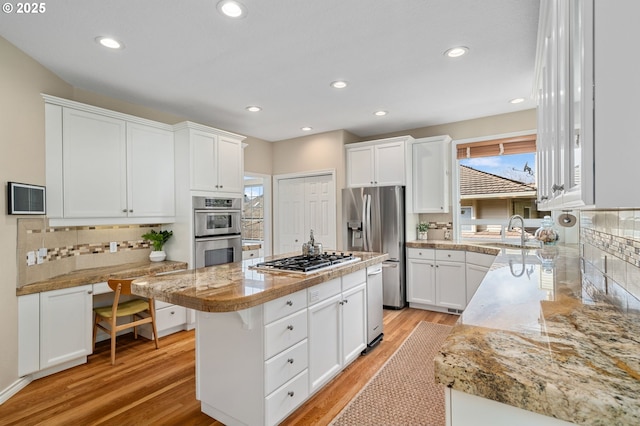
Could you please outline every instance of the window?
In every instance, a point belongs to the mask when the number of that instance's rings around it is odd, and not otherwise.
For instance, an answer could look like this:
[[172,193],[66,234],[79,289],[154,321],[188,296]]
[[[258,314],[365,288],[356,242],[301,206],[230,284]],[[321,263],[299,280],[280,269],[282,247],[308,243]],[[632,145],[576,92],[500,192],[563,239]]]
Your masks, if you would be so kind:
[[245,241],[264,241],[264,190],[262,182],[258,182],[254,179],[250,180],[245,180],[243,203],[242,226],[242,239]]
[[509,231],[507,228],[510,216],[519,215],[525,219],[525,230],[531,239],[543,216],[550,213],[537,210],[537,189],[535,172],[536,157],[535,134],[514,137],[459,143],[456,146],[457,157],[456,161],[458,189],[457,194],[459,205],[459,236],[463,239],[486,240],[515,240],[520,237],[519,231]]

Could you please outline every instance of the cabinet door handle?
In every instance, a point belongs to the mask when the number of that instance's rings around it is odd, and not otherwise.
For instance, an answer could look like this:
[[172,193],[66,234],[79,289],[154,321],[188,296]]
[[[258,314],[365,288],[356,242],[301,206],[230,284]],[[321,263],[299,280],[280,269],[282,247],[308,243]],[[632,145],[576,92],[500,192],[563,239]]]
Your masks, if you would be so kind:
[[286,361],[291,364],[295,363],[294,362],[294,359],[292,358],[290,358]]
[[122,212],[126,213],[127,211],[127,209],[123,209]]
[[292,331],[294,329],[293,325],[288,325],[287,328],[288,330]]
[[88,294],[92,294],[94,292],[92,290],[88,290],[87,292]]
[[133,212],[133,209],[130,209],[129,212]]
[[293,306],[293,302],[291,300],[287,300],[286,303],[286,305],[291,306]]
[[175,311],[171,311],[170,314],[173,315],[175,314]]
[[286,394],[291,397],[295,396],[294,395],[294,392],[292,391],[290,391]]
[[344,302],[345,304],[348,303],[348,299],[345,299]]

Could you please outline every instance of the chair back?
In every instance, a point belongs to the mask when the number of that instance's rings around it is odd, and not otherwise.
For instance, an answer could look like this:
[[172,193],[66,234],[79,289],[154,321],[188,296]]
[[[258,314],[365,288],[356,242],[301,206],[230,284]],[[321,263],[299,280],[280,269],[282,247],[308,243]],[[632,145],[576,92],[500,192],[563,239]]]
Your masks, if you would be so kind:
[[118,285],[120,285],[120,294],[125,295],[131,295],[131,285],[132,279],[109,279],[108,282],[109,287],[116,293],[118,289]]

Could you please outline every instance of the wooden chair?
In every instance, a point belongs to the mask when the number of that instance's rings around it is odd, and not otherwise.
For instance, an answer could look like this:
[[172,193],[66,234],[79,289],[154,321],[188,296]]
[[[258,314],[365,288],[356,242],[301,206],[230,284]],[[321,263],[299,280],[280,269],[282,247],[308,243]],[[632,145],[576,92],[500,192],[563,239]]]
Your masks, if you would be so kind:
[[[139,299],[135,299],[123,302],[120,302],[120,295],[131,295],[131,285],[132,279],[111,279],[107,281],[109,286],[115,293],[114,300],[112,306],[98,307],[94,308],[95,318],[93,334],[93,348],[94,352],[98,327],[110,335],[111,339],[111,364],[115,365],[115,355],[116,333],[122,330],[132,328],[134,329],[134,338],[137,338],[137,326],[149,323],[152,325],[153,335],[155,342],[156,349],[159,348],[155,315],[155,307],[153,297],[147,300]],[[127,323],[117,324],[117,319],[127,316],[133,316],[132,321]],[[145,311],[149,316],[140,315]],[[101,324],[103,321],[107,327]]]

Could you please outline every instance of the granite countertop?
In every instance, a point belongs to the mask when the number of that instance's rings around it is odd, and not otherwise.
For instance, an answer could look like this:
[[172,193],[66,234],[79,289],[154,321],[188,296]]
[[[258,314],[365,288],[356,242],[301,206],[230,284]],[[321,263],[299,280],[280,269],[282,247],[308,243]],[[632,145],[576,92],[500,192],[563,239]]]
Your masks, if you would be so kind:
[[19,296],[48,291],[74,287],[87,284],[104,282],[111,278],[122,279],[133,278],[160,273],[187,269],[188,265],[186,262],[170,261],[155,262],[145,261],[146,262],[129,263],[120,265],[94,268],[82,269],[66,274],[61,275],[42,281],[20,287],[16,291],[16,295]]
[[457,390],[570,422],[587,425],[623,425],[640,424],[640,315],[638,310],[613,305],[610,295],[611,287],[597,288],[582,278],[580,270],[581,262],[577,247],[558,246],[535,250],[502,249],[478,290],[452,330],[435,361],[435,375],[438,382]]
[[388,258],[388,254],[364,252],[352,252],[362,260],[322,271],[306,274],[291,272],[263,272],[250,267],[266,260],[295,255],[299,253],[244,260],[244,261],[185,271],[166,276],[146,277],[135,280],[132,284],[132,292],[138,295],[206,312],[224,312],[237,311],[256,306],[277,298],[330,280],[355,271],[380,263]]
[[[437,249],[460,250],[475,252],[479,253],[495,255],[499,254],[501,249],[498,248],[499,244],[486,245],[467,242],[458,242],[450,240],[416,240],[404,243],[406,248],[428,248]],[[504,247],[512,247],[514,246],[505,244]]]

